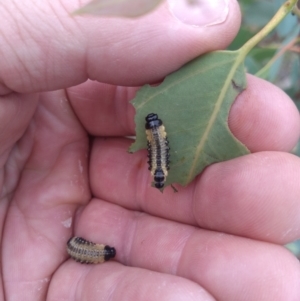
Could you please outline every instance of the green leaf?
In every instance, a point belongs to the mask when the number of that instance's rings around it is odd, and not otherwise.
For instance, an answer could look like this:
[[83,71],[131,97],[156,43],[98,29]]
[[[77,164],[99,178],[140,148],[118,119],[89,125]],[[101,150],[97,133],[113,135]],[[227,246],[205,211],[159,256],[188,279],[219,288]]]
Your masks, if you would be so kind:
[[179,183],[186,186],[207,166],[213,163],[226,160],[249,153],[246,147],[235,138],[229,130],[227,121],[230,108],[237,95],[246,88],[246,82],[244,68],[239,51],[218,51],[200,57],[188,63],[178,71],[171,74],[158,86],[154,87],[147,85],[140,89],[132,102],[136,110],[135,122],[136,126],[136,141],[129,149],[133,152],[146,147],[145,118],[149,113],[157,113],[165,125],[170,147],[170,169],[166,184]]
[[83,7],[74,12],[74,14],[90,14],[102,16],[111,16],[132,17],[137,17],[145,14],[151,11],[163,1],[161,0],[94,0],[89,3]]
[[265,37],[276,27],[293,8],[297,0],[289,0],[282,5],[278,11],[265,27],[236,51],[218,51],[207,54],[188,63],[178,71],[166,77],[162,84],[156,87],[147,85],[140,89],[136,97],[132,102],[136,109],[135,121],[136,125],[136,142],[131,146],[129,151],[133,152],[146,147],[145,122],[144,118],[150,113],[156,113],[164,122],[171,148],[170,153],[171,159],[169,175],[165,184],[179,183],[186,186],[207,166],[213,163],[226,160],[249,153],[248,149],[233,136],[228,127],[227,121],[230,108],[232,103],[238,94],[246,88],[244,61],[248,53]]

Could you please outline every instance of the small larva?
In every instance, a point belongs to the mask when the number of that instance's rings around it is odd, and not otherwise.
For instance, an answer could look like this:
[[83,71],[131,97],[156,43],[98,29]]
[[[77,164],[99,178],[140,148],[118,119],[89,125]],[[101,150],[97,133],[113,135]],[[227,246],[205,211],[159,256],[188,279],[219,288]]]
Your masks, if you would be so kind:
[[93,264],[102,263],[109,260],[111,258],[115,257],[116,253],[115,248],[102,244],[98,244],[88,241],[83,238],[79,237],[71,237],[67,243],[67,251],[71,258],[80,263]]
[[147,143],[148,146],[149,168],[154,179],[155,187],[159,189],[163,188],[166,178],[168,174],[169,166],[169,151],[170,149],[168,145],[167,135],[162,121],[158,118],[158,114],[151,113],[146,116],[146,126],[145,124],[147,138],[148,142]]

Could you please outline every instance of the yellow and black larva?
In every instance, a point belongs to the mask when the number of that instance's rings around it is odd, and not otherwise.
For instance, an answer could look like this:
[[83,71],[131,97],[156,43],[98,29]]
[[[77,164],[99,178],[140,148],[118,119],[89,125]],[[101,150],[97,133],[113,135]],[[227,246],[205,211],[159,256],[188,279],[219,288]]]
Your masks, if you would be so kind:
[[83,238],[79,237],[71,237],[67,243],[67,251],[71,258],[80,263],[93,264],[102,263],[109,260],[111,258],[115,257],[116,253],[115,248],[102,244],[98,244],[88,241]]
[[158,119],[158,114],[151,113],[146,116],[146,126],[145,124],[147,138],[148,142],[147,143],[148,146],[149,168],[154,179],[155,187],[159,189],[163,188],[168,173],[170,160],[169,162],[169,152],[170,149],[168,145],[167,135],[162,120]]

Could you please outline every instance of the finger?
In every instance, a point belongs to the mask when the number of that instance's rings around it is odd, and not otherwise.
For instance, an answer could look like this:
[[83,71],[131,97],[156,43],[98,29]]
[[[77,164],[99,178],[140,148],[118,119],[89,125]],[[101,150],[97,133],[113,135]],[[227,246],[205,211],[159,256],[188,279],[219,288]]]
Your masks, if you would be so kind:
[[87,81],[86,83],[68,89],[68,95],[74,111],[82,124],[89,134],[97,136],[99,135],[112,136],[133,135],[135,126],[134,121],[134,116],[135,112],[134,107],[130,104],[129,100],[133,99],[138,88],[136,87],[120,87],[91,81]]
[[297,144],[300,134],[300,123],[299,112],[295,105],[282,90],[268,82],[248,74],[248,85],[246,90],[241,93],[233,104],[229,116],[229,126],[234,135],[253,152],[268,150],[289,151]]
[[300,162],[299,157],[287,153],[273,152],[261,152],[210,166],[202,175],[196,184],[196,188],[194,192],[193,212],[198,225],[208,228],[220,230],[238,235],[284,244],[300,238],[300,230],[298,226],[300,222],[300,190],[298,185]]
[[127,140],[110,139],[102,140],[98,139],[94,143],[91,160],[91,187],[93,195],[133,210],[140,210],[161,217],[220,231],[282,244],[300,238],[299,220],[300,214],[300,191],[298,183],[300,164],[300,158],[287,153],[273,152],[262,152],[211,165],[192,183],[187,187],[178,187],[179,192],[175,194],[169,186],[162,193],[151,186],[152,179],[147,167],[145,150],[132,155],[125,153],[131,142]]
[[72,17],[71,13],[78,8],[78,1],[43,1],[42,5],[32,0],[26,0],[21,2],[5,1],[0,12],[0,18],[3,24],[3,34],[0,38],[2,58],[0,68],[1,93],[6,93],[8,89],[20,92],[28,92],[66,88],[83,82],[88,78],[113,84],[134,86],[146,83],[158,81],[190,60],[203,53],[224,48],[230,43],[238,31],[240,23],[240,12],[237,2],[233,0],[224,1],[227,16],[224,22],[210,26],[197,27],[180,22],[171,14],[167,5],[162,5],[154,12],[141,18],[134,19],[118,18],[98,18],[89,16],[79,17]]
[[[198,285],[186,279],[180,277],[148,271],[143,269],[127,267],[111,262],[96,266],[86,266],[73,262],[67,262],[55,275],[48,292],[48,296],[49,300],[76,300],[80,297],[80,300],[127,301],[131,300],[142,301],[171,300],[178,301],[183,300],[192,301],[196,300],[203,301],[213,301],[215,299]],[[76,287],[73,283],[79,283]]]
[[[296,258],[283,247],[230,235],[205,230],[135,212],[95,199],[85,208],[76,224],[75,233],[97,242],[106,242],[116,247],[117,253],[116,260],[126,265],[138,267],[149,270],[184,277],[197,283],[214,296],[218,300],[222,301],[243,300],[247,301],[266,300],[297,300],[300,296],[300,265]],[[95,229],[102,229],[96,232]]]
[[66,257],[65,242],[71,235],[72,229],[73,215],[78,206],[86,203],[91,198],[87,178],[87,162],[88,138],[78,122],[69,105],[63,92],[59,91],[45,94],[40,101],[36,112],[27,132],[18,143],[18,152],[9,164],[18,167],[19,161],[23,162],[23,170],[18,179],[18,184],[13,193],[6,217],[2,243],[2,271],[5,276],[3,280],[5,293],[13,300],[36,301],[44,300],[51,276]]
[[[265,81],[249,75],[248,78],[248,88],[238,96],[231,109],[229,116],[229,126],[234,135],[242,142],[253,152],[265,150],[276,150],[289,151],[294,147],[298,140],[300,133],[300,122],[299,113],[296,107],[290,98],[283,92],[275,86]],[[137,88],[133,88],[117,87],[89,81],[82,85],[69,89],[68,93],[74,110],[84,127],[93,135],[112,136],[133,135],[135,131],[134,116],[135,113],[133,107],[129,102],[134,96]]]

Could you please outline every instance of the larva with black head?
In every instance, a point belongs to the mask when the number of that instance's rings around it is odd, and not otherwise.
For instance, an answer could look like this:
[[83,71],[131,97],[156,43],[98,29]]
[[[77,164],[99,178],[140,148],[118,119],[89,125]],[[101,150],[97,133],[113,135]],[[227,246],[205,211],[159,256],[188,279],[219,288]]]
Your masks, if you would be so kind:
[[102,263],[109,260],[110,258],[114,258],[116,254],[115,248],[102,244],[98,244],[88,241],[83,238],[79,237],[71,237],[67,243],[67,251],[71,258],[80,263],[93,264]]
[[158,114],[151,113],[146,116],[146,124],[145,126],[146,130],[148,150],[149,164],[149,169],[151,173],[154,178],[155,187],[159,189],[163,188],[168,174],[170,160],[169,162],[169,152],[170,149],[168,145],[167,134],[165,128],[161,119],[158,119]]

